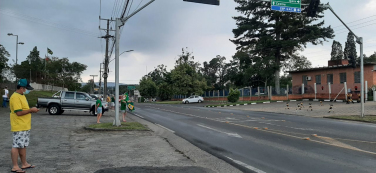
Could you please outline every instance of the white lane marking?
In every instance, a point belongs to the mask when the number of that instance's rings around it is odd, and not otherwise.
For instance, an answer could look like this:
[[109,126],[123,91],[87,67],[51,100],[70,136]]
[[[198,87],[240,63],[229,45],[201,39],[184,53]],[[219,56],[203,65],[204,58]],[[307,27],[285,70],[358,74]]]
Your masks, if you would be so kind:
[[155,123],[157,125],[173,133],[176,133],[174,131],[163,126],[159,124]]
[[144,119],[144,117],[140,115],[136,114],[133,114],[140,118]]
[[237,160],[235,160],[229,157],[225,156],[227,158],[240,165],[246,167],[246,168],[251,170],[257,173],[267,173],[263,171],[247,164]]
[[197,125],[211,130],[226,134],[227,135],[234,137],[241,138],[243,138],[241,136],[236,133],[229,133],[218,130],[213,128],[209,127],[199,124],[197,124]]

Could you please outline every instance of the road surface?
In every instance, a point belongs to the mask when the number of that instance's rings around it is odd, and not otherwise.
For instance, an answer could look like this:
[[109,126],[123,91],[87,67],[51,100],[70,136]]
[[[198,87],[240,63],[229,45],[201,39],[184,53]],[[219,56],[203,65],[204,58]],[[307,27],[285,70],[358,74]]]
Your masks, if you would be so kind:
[[376,172],[376,125],[372,124],[317,118],[281,114],[235,110],[223,108],[204,108],[200,104],[178,105],[151,104],[143,103],[137,105],[136,115],[149,121],[157,124],[180,136],[204,150],[230,163],[245,172],[269,173],[286,172],[309,173],[326,172],[330,173],[337,172],[346,173]]

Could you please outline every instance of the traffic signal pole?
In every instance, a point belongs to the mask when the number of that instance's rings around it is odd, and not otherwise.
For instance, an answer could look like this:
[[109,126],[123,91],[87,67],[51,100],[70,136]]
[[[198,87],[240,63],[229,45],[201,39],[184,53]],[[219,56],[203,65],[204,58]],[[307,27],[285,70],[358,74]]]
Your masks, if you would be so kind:
[[360,66],[361,89],[361,95],[360,93],[361,101],[361,117],[364,117],[364,100],[365,96],[364,94],[365,90],[364,85],[364,68],[363,51],[363,46],[364,46],[363,42],[363,38],[356,35],[355,34],[342,20],[334,11],[330,5],[328,4],[326,4],[321,6],[322,7],[330,9],[330,10],[341,22],[349,31],[350,32],[355,36],[356,40],[356,41],[360,46],[360,57],[361,61]]

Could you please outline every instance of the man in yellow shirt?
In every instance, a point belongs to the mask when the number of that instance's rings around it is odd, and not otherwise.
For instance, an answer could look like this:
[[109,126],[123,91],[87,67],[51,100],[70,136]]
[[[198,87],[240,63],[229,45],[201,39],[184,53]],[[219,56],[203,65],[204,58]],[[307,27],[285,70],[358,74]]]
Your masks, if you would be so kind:
[[[34,168],[35,166],[27,163],[26,158],[26,148],[29,144],[30,140],[31,118],[31,113],[37,113],[39,110],[35,107],[30,109],[27,101],[25,95],[29,93],[32,88],[29,83],[26,79],[20,79],[18,83],[16,92],[11,95],[10,99],[9,104],[11,112],[10,117],[11,130],[13,133],[13,143],[11,153],[11,157],[13,165],[12,172],[23,173],[23,169]],[[20,169],[18,163],[18,156],[20,157],[22,165]]]

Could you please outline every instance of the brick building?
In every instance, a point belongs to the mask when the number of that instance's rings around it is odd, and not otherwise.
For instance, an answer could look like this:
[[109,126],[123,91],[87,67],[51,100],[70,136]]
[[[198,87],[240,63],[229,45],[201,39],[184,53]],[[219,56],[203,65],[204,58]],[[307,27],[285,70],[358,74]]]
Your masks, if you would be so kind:
[[[316,97],[319,99],[329,99],[329,87],[328,83],[330,83],[331,91],[330,99],[332,99],[338,95],[341,90],[342,90],[341,94],[339,95],[338,99],[345,99],[344,82],[346,82],[348,89],[351,89],[351,92],[356,99],[361,87],[360,80],[360,65],[355,68],[349,64],[348,60],[332,60],[328,62],[328,67],[323,67],[307,69],[289,72],[292,76],[292,90],[293,94],[302,94],[302,84],[304,84],[304,88],[305,98],[314,98],[314,83],[316,83],[317,93]],[[367,88],[370,88],[374,85],[376,85],[376,63],[368,63],[364,65],[364,81],[367,81]]]

